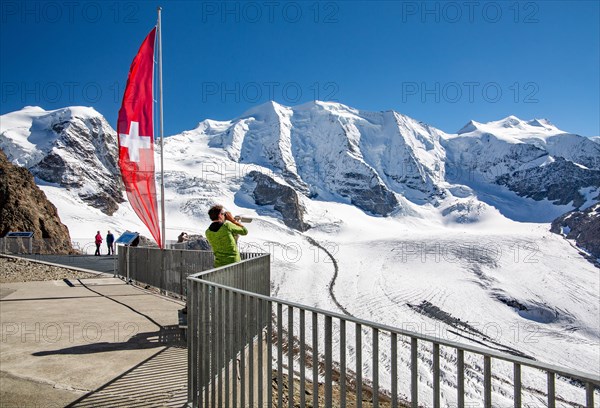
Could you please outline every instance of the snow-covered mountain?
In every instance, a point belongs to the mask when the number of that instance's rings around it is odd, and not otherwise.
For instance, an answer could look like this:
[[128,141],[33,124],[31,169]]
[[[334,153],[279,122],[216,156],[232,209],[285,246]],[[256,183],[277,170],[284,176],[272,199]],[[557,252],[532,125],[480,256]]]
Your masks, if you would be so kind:
[[417,202],[427,202],[440,194],[439,184],[443,179],[444,150],[440,144],[441,132],[395,112],[364,112],[339,104],[317,102],[290,108],[271,102],[248,112],[238,119],[216,125],[213,121],[201,122],[197,130],[212,138],[209,146],[224,149],[231,160],[245,164],[256,164],[271,169],[278,174],[291,186],[310,198],[350,203],[372,214],[387,216],[396,211],[406,210],[405,199]]
[[[228,160],[241,167],[257,166],[262,172],[280,180],[280,185],[290,187],[304,199],[351,204],[372,215],[415,214],[415,208],[425,205],[442,206],[443,214],[450,220],[477,220],[489,204],[509,218],[521,221],[547,222],[570,210],[585,208],[600,197],[600,145],[589,138],[563,132],[546,120],[523,121],[513,116],[485,124],[471,121],[456,134],[448,134],[396,112],[365,112],[337,103],[313,102],[290,108],[270,101],[253,109],[235,120],[219,122],[205,119],[196,129],[166,139],[167,152],[181,153],[180,143],[188,147],[191,139],[207,138],[210,150],[224,152]],[[35,107],[28,107],[20,111],[3,115],[0,127],[0,146],[12,162],[29,168],[38,179],[74,190],[80,198],[110,215],[123,200],[122,187],[117,168],[116,134],[101,115],[91,108],[73,107],[47,112]],[[452,197],[456,201],[445,207]]]
[[[164,147],[167,239],[175,239],[180,232],[203,233],[209,223],[206,211],[216,201],[234,212],[254,217],[248,236],[241,240],[242,249],[268,251],[272,257],[272,291],[275,296],[457,341],[475,344],[593,373],[600,374],[600,286],[598,270],[562,237],[549,232],[549,221],[570,210],[586,208],[599,199],[600,145],[585,137],[564,133],[545,120],[522,121],[513,117],[485,124],[471,122],[456,134],[449,134],[393,111],[366,112],[336,103],[314,102],[288,108],[272,102],[257,107],[230,121],[203,120],[196,128],[166,138]],[[50,154],[63,158],[65,172],[79,175],[80,186],[100,186],[107,181],[94,176],[109,177],[117,195],[122,193],[116,181],[117,171],[106,164],[116,162],[116,135],[96,111],[86,108],[70,108],[49,112],[29,108],[0,117],[0,146],[12,161],[30,168],[75,238],[93,237],[97,229],[136,230],[149,235],[125,201],[111,217],[82,200],[81,188],[64,183],[61,167],[53,177],[35,167]],[[512,367],[495,367],[494,400],[500,406],[510,405]],[[427,350],[419,350],[419,386],[425,404],[431,396],[430,357]],[[522,403],[544,405],[545,379],[528,372],[528,388]],[[469,358],[473,376],[466,384],[468,402],[481,401],[481,379],[474,369],[482,363]],[[573,390],[578,386],[556,379],[566,407],[582,402]],[[454,404],[456,379],[450,375],[443,377],[443,403]],[[408,373],[410,348],[402,349],[400,372]],[[453,366],[453,355],[442,353],[442,367]],[[390,361],[381,362],[380,384],[385,387],[385,373]],[[73,138],[72,145],[90,147],[74,153],[63,137]],[[102,135],[101,152],[88,146]],[[81,170],[83,158],[87,172]],[[364,340],[365,351],[371,346]]]
[[2,115],[0,122],[0,147],[14,164],[27,168],[41,181],[58,185],[73,191],[85,202],[109,215],[116,211],[119,203],[123,202],[123,187],[118,170],[118,153],[116,133],[107,122],[104,117],[92,108],[72,107],[50,111],[46,111],[38,107],[27,107],[22,110]]

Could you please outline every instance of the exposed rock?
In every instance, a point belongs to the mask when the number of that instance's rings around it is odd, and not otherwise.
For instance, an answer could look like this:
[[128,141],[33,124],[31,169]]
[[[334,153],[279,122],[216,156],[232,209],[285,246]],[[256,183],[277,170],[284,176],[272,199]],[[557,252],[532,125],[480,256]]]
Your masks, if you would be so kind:
[[37,253],[68,253],[73,252],[68,228],[60,220],[56,208],[47,198],[43,191],[35,184],[33,176],[28,170],[11,164],[2,150],[0,150],[0,236],[5,236],[7,232],[26,231],[33,232],[34,244],[32,250]]
[[463,224],[470,223],[474,223],[479,221],[482,214],[486,211],[486,206],[482,203],[472,199],[465,202],[458,202],[446,208],[442,212],[442,216],[451,218],[454,222]]
[[137,245],[135,246],[146,247],[158,247],[157,243],[154,240],[154,239],[146,237],[140,234],[139,237],[139,241]]
[[342,172],[343,177],[343,181],[340,182],[338,191],[342,196],[349,197],[352,204],[363,210],[371,213],[375,215],[388,216],[399,207],[399,203],[394,193],[381,183],[375,174],[364,174],[352,172]]
[[600,188],[600,170],[595,170],[582,167],[561,157],[557,157],[555,161],[543,166],[518,171],[498,177],[496,183],[507,187],[521,196],[532,198],[537,201],[548,199],[556,205],[565,205],[572,202],[574,207],[578,208],[586,202],[585,197],[581,194],[580,190],[587,187]]
[[178,245],[183,245],[184,249],[191,250],[205,250],[209,251],[213,249],[211,247],[207,239],[203,235],[197,234],[192,234],[194,235],[189,235],[188,239]]
[[279,212],[282,216],[283,222],[289,227],[301,231],[305,231],[311,227],[303,221],[304,213],[304,208],[301,203],[297,192],[292,188],[286,185],[279,183],[269,176],[256,171],[251,171],[248,176],[256,185],[251,193],[257,205],[273,205],[275,210]]
[[553,221],[551,227],[551,232],[563,235],[568,239],[574,240],[579,247],[594,257],[591,261],[599,262],[596,260],[600,259],[600,202],[595,204],[583,211],[574,211],[567,213]]

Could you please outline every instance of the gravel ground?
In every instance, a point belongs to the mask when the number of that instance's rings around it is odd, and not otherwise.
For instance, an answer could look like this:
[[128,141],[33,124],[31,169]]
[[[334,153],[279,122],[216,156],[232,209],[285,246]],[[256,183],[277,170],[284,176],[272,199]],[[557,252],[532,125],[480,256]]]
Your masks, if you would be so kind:
[[98,276],[90,273],[81,272],[65,268],[47,265],[20,259],[4,257],[0,256],[0,283],[9,283],[35,281],[60,280],[67,278],[79,279],[86,278],[94,278]]

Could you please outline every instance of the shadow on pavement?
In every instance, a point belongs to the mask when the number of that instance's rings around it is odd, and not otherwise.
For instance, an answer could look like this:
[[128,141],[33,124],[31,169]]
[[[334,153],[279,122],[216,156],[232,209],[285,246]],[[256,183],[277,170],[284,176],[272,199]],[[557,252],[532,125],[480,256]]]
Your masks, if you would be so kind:
[[105,408],[122,407],[185,407],[187,399],[187,350],[182,347],[168,347],[158,351],[153,355],[139,364],[95,390],[83,396],[67,406],[68,408],[83,407]]
[[160,327],[160,331],[139,333],[134,335],[125,342],[104,342],[94,343],[70,347],[56,350],[44,351],[32,353],[36,357],[52,355],[77,355],[136,349],[147,349],[167,346],[168,347],[180,347],[185,348],[186,344],[182,335],[182,331],[178,325]]

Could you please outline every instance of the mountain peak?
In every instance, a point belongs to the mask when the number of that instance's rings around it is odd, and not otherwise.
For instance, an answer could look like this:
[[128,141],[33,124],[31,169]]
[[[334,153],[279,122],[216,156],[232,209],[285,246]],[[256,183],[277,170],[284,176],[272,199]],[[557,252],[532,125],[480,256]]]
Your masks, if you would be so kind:
[[526,122],[528,125],[536,127],[547,128],[551,128],[555,129],[557,127],[556,126],[546,119],[533,119],[531,120]]
[[236,119],[243,119],[251,117],[254,117],[259,120],[270,117],[275,114],[276,116],[280,111],[289,108],[280,104],[273,100],[270,100],[266,102],[251,108],[246,111],[240,116]]
[[501,127],[506,128],[521,128],[524,123],[522,120],[517,117],[513,115],[509,115],[509,116],[505,118],[495,122],[490,122],[491,125],[493,123]]
[[459,135],[472,132],[478,130],[480,127],[481,125],[482,124],[473,120],[470,120],[467,124],[462,127],[457,133]]

